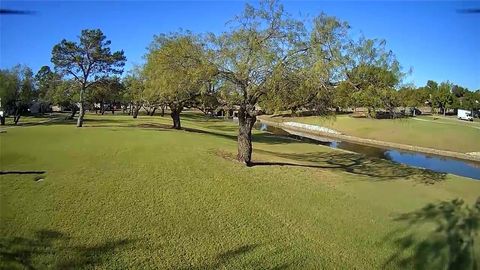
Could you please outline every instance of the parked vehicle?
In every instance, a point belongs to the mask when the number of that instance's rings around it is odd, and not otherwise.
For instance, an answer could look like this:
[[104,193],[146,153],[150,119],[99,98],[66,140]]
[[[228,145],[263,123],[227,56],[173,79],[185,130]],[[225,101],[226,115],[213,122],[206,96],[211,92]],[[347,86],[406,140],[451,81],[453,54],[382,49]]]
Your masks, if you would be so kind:
[[471,111],[468,110],[458,109],[457,117],[460,121],[461,120],[473,121],[473,117],[472,116]]

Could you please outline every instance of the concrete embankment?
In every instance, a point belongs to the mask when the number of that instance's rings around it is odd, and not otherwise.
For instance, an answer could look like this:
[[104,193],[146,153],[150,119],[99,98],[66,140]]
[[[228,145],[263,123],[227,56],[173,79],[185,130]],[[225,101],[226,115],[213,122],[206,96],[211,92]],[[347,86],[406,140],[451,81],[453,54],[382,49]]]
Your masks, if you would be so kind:
[[385,148],[391,148],[410,151],[449,157],[472,161],[480,162],[480,155],[471,154],[451,151],[409,145],[376,140],[361,138],[333,132],[323,132],[318,129],[311,129],[304,127],[301,125],[287,125],[281,122],[272,121],[265,117],[259,117],[258,120],[262,123],[283,129],[288,132],[289,130],[297,132],[319,136],[338,140]]

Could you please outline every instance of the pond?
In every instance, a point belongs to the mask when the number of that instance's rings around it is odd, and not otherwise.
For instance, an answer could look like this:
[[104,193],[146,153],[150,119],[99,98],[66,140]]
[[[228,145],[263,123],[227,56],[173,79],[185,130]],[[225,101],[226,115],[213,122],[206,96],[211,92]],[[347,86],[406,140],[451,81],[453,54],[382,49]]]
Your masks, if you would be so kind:
[[472,161],[468,161],[447,157],[395,149],[378,147],[343,141],[338,141],[323,137],[302,133],[270,126],[264,123],[257,123],[255,127],[259,130],[266,131],[279,136],[284,136],[311,143],[318,144],[362,154],[368,157],[380,158],[407,165],[431,170],[436,172],[447,173],[468,177],[478,180],[480,180],[480,163]]

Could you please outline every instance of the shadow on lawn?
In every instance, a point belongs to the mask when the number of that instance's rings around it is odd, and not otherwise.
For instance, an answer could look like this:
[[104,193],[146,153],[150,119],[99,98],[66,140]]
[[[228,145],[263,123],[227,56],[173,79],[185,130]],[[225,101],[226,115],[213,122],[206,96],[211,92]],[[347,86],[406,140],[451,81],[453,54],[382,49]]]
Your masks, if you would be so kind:
[[71,238],[58,231],[48,230],[41,230],[36,232],[32,238],[15,237],[11,238],[0,238],[0,269],[42,269],[46,268],[61,269],[96,268],[109,261],[116,251],[123,249],[135,241],[132,240],[121,240],[111,241],[91,246],[86,246],[80,245],[74,246],[68,245]]
[[479,235],[480,227],[480,196],[474,205],[466,205],[463,200],[459,199],[441,202],[437,204],[429,204],[419,210],[398,216],[395,220],[399,222],[405,223],[405,227],[392,233],[386,237],[386,241],[392,241],[398,247],[398,251],[391,256],[385,263],[385,268],[390,268],[394,266],[405,269],[479,269],[480,265]]
[[35,174],[44,174],[47,172],[45,171],[0,171],[0,175],[5,175],[16,174],[23,175],[28,174],[26,175]]
[[[121,119],[97,118],[91,119],[86,116],[84,123],[84,127],[89,128],[133,128],[154,129],[158,131],[173,130],[171,125],[158,123],[131,123],[133,119],[127,118]],[[211,135],[231,140],[237,141],[237,137],[236,133],[239,127],[233,126],[226,126],[213,124],[205,126],[206,129],[200,129],[184,127],[181,129],[184,131],[195,133]],[[253,134],[252,139],[253,143],[279,144],[286,143],[291,143],[293,139],[276,136],[266,133],[259,134]],[[76,123],[76,119],[56,119],[51,121],[39,123],[26,123],[22,126],[32,126],[40,125],[44,126],[57,125],[70,125],[74,126]],[[214,118],[207,120],[201,121],[201,119],[206,119],[202,116],[198,116],[192,115],[190,119],[200,119],[199,122],[218,123],[224,122],[226,120]],[[213,130],[218,130],[219,132],[211,131]],[[232,135],[225,132],[233,133]]]
[[[293,141],[289,138],[285,138],[277,136],[272,135],[268,133],[262,133],[260,134],[253,134],[252,139],[253,143],[279,144],[284,143],[290,143]],[[237,134],[230,134],[202,129],[183,127],[182,130],[183,131],[194,133],[210,135],[226,139],[237,141]],[[171,125],[156,123],[141,123],[125,126],[110,126],[113,127],[135,127],[147,129],[154,129],[158,131],[170,130],[174,130]],[[213,129],[218,126],[208,126],[205,128],[211,128]],[[228,131],[231,127],[226,127],[223,131]],[[103,125],[98,127],[104,127]],[[232,130],[236,130],[236,128]]]
[[[274,144],[279,144],[290,143],[293,141],[289,138],[286,138],[272,135],[268,133],[261,133],[259,134],[252,134],[252,140],[253,144],[257,143]],[[206,134],[215,136],[235,141],[239,140],[238,139],[236,134],[229,134],[221,133],[205,130],[189,128],[184,128],[183,130],[190,132],[202,134]]]
[[280,153],[257,149],[256,152],[287,159],[293,160],[296,162],[253,162],[252,166],[291,166],[315,168],[338,170],[354,174],[366,176],[370,177],[374,180],[382,180],[410,178],[428,184],[432,184],[445,179],[446,173],[440,173],[429,170],[416,168],[394,163],[393,162],[381,159],[369,158],[359,154],[349,153],[325,152],[297,153]]
[[[24,121],[28,121],[28,119],[20,119],[20,121],[17,125],[9,124],[8,126],[24,127],[35,126],[42,126],[63,125],[67,125],[76,126],[77,120],[77,115],[72,119],[69,118],[68,115],[63,115],[59,115],[49,116],[38,116],[33,118],[45,118],[45,121],[33,122],[21,122]],[[84,119],[84,126],[91,124],[98,125],[95,127],[102,127],[106,126],[107,127],[112,124],[119,124],[114,126],[119,126],[123,123],[127,123],[133,120],[129,118],[114,118],[116,119],[102,118],[98,117],[94,118],[88,117],[90,115],[86,115]]]
[[214,257],[211,263],[207,263],[197,266],[185,268],[185,270],[188,269],[200,270],[201,269],[222,269],[229,265],[234,264],[240,262],[240,266],[237,266],[237,268],[242,269],[275,269],[279,270],[288,268],[292,263],[281,263],[270,265],[272,261],[268,259],[272,256],[261,256],[261,258],[253,261],[249,260],[243,260],[242,262],[242,257],[247,255],[255,251],[259,246],[258,244],[246,244],[238,247],[221,253]]

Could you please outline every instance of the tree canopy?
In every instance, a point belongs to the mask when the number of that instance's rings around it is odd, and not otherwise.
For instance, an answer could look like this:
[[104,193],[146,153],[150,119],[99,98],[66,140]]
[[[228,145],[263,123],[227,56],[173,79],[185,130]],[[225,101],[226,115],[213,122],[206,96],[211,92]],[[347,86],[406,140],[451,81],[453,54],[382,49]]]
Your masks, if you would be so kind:
[[126,58],[123,51],[111,52],[110,46],[112,41],[106,39],[106,37],[100,29],[90,30],[82,30],[78,42],[63,40],[58,44],[53,47],[51,60],[55,67],[55,69],[58,73],[71,78],[80,85],[79,90],[80,115],[76,126],[81,127],[83,123],[83,119],[85,112],[84,106],[86,90],[106,77],[113,74],[122,74]]
[[14,123],[17,124],[23,112],[28,110],[29,107],[36,97],[37,93],[34,84],[33,72],[29,67],[20,65],[18,65],[10,69],[0,70],[0,95],[1,109],[5,115],[8,113],[14,115]]
[[200,95],[202,91],[208,87],[208,83],[216,72],[214,66],[210,65],[208,61],[205,49],[197,37],[190,33],[172,33],[174,34],[156,36],[150,48],[144,70],[145,80],[145,91],[147,96],[156,97],[158,101],[162,101],[169,105],[173,122],[173,127],[177,129],[181,129],[180,118],[180,114],[185,106],[191,106],[194,99]]

